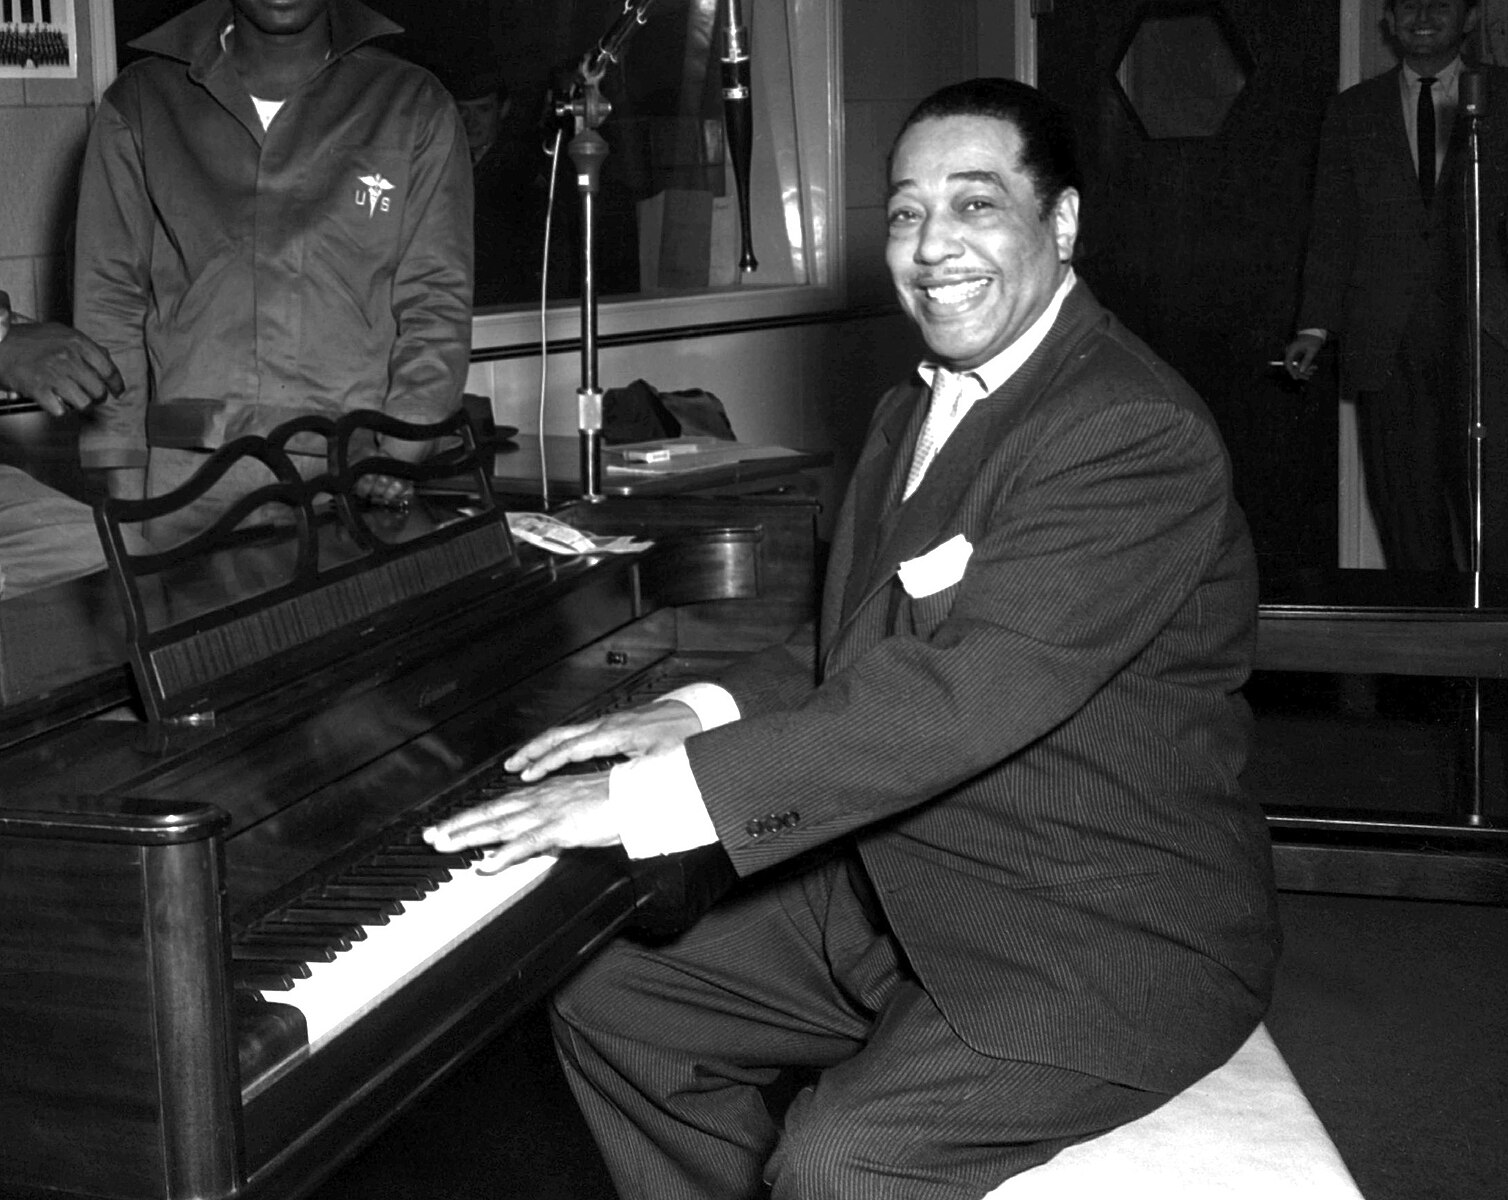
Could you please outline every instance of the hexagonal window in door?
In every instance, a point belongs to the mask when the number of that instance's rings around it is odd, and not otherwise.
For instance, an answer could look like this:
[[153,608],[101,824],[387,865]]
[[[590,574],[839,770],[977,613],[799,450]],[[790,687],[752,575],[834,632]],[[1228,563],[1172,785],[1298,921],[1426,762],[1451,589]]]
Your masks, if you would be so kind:
[[1211,137],[1218,132],[1255,68],[1245,44],[1218,0],[1153,0],[1142,7],[1116,65],[1113,86],[1130,116],[1146,137],[1154,139]]

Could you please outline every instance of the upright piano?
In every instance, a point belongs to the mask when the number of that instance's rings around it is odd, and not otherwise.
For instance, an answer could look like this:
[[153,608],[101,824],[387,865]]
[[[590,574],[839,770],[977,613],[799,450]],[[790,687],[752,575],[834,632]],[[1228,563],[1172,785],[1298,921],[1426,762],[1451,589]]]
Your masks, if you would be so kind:
[[112,569],[0,604],[0,1191],[8,1200],[290,1198],[305,1195],[403,1108],[540,998],[607,939],[634,927],[663,930],[698,877],[694,854],[632,865],[617,851],[574,852],[483,877],[474,854],[439,856],[419,840],[421,828],[487,790],[509,786],[498,765],[510,747],[555,722],[642,700],[802,626],[814,607],[815,503],[803,494],[621,498],[563,506],[554,514],[584,528],[652,540],[650,549],[561,559],[514,540],[490,496],[424,497],[404,514],[309,506],[294,524],[241,529],[181,563],[133,579],[119,553]]

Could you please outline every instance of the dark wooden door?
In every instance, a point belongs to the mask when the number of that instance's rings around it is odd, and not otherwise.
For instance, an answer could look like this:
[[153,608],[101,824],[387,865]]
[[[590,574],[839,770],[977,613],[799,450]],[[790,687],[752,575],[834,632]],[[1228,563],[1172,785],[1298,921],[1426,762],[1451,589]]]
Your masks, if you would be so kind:
[[1147,0],[1056,0],[1036,19],[1039,86],[1074,112],[1086,178],[1078,269],[1102,301],[1186,377],[1206,398],[1230,446],[1238,490],[1266,569],[1336,563],[1336,422],[1333,370],[1300,388],[1271,366],[1293,331],[1318,135],[1325,105],[1335,88],[1339,57],[1339,0],[1198,0],[1163,4]]

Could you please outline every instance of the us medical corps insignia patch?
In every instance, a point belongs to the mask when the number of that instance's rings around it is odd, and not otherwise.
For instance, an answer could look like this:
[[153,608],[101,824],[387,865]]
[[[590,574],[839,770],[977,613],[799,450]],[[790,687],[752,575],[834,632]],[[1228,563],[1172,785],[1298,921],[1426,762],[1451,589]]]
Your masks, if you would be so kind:
[[355,192],[354,199],[355,204],[368,210],[367,214],[369,219],[379,211],[388,212],[390,205],[390,197],[385,194],[394,187],[393,183],[387,180],[379,173],[359,177],[365,189],[359,189]]

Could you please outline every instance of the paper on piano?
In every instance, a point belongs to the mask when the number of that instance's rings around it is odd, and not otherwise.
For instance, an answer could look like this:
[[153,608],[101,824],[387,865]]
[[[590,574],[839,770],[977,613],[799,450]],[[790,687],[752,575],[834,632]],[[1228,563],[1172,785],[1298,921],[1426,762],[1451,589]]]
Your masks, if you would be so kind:
[[624,536],[600,536],[592,535],[547,515],[536,513],[507,513],[507,520],[510,532],[518,539],[558,555],[569,556],[604,553],[618,554],[636,552],[649,548],[653,543]]
[[604,462],[607,473],[646,476],[676,475],[755,459],[795,455],[793,450],[778,446],[755,445],[715,438],[700,437],[671,439],[611,446],[604,448]]

